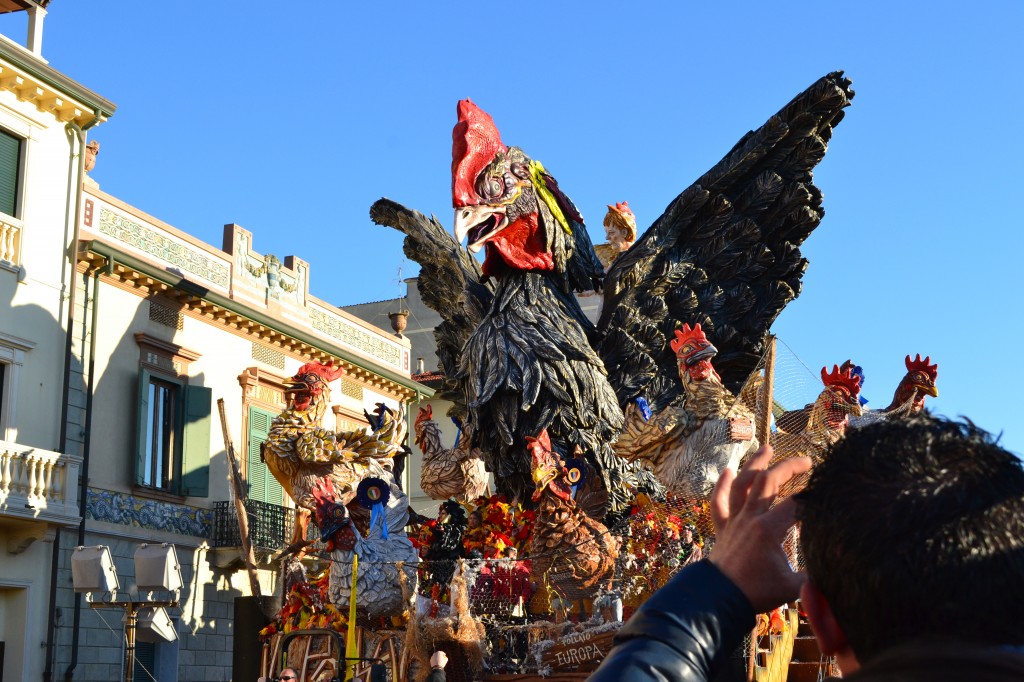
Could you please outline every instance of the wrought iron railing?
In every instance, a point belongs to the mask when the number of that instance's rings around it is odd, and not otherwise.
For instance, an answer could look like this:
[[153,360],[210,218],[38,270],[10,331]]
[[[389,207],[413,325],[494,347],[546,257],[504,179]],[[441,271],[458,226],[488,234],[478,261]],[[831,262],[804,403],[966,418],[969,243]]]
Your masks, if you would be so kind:
[[[251,541],[254,548],[267,549],[277,549],[286,545],[290,542],[295,522],[295,509],[250,499],[245,499],[244,504],[246,510]],[[214,522],[212,543],[214,547],[236,547],[241,546],[238,518],[233,501],[214,501]]]

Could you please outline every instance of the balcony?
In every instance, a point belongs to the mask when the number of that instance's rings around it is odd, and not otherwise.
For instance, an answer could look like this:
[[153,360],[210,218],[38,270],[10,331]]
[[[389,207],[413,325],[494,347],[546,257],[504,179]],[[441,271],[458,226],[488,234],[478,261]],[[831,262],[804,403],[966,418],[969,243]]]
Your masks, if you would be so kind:
[[9,536],[8,550],[16,553],[24,550],[33,541],[43,538],[51,524],[70,525],[79,523],[79,476],[81,458],[5,441],[0,441],[0,522],[18,530]]
[[[258,563],[271,557],[274,553],[290,544],[295,523],[296,509],[249,499],[245,499],[244,504],[248,519],[250,538]],[[239,526],[234,503],[230,501],[214,501],[214,515],[212,536],[210,540],[213,550],[211,561],[220,568],[240,568],[242,564]],[[307,529],[306,538],[312,541],[308,551],[312,554],[317,554],[323,549],[315,522],[311,521]]]
[[0,219],[0,265],[12,269],[17,270],[21,264],[21,226],[5,220]]
[[[295,509],[250,499],[245,499],[244,503],[248,520],[250,539],[254,549],[273,551],[285,546],[290,542],[295,522]],[[241,540],[237,515],[233,501],[215,501],[213,535],[210,542],[214,548],[231,547],[241,547]]]

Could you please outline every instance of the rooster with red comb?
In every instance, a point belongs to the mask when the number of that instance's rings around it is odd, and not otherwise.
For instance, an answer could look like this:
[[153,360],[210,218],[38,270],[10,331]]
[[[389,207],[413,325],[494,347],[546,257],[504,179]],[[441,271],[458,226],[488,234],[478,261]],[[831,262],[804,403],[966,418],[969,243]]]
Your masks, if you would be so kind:
[[298,547],[303,543],[310,514],[317,508],[314,490],[329,483],[338,494],[338,503],[346,506],[355,496],[357,484],[368,475],[381,475],[392,468],[392,457],[401,450],[405,424],[401,413],[395,413],[382,404],[378,406],[377,423],[369,434],[362,430],[339,432],[322,428],[322,421],[330,401],[329,384],[342,376],[343,370],[329,362],[325,364],[313,362],[303,365],[290,380],[286,392],[290,399],[290,406],[273,420],[261,454],[267,468],[294,501],[299,513],[292,545]]
[[[822,219],[821,193],[812,183],[812,173],[853,95],[849,81],[838,71],[816,81],[758,129],[745,135],[726,157],[670,203],[664,214],[604,272],[578,210],[546,167],[518,147],[505,145],[491,117],[468,99],[459,103],[453,136],[452,197],[455,210],[454,238],[436,221],[383,198],[371,207],[371,219],[406,233],[405,253],[423,266],[417,282],[424,302],[445,320],[434,331],[446,380],[439,396],[453,402],[452,414],[463,420],[502,493],[526,501],[532,486],[528,440],[547,430],[553,452],[566,459],[577,450],[598,473],[614,512],[626,509],[635,488],[656,486],[647,472],[616,457],[612,446],[623,426],[623,407],[643,396],[656,413],[677,399],[683,390],[676,376],[677,359],[667,340],[683,322],[697,323],[720,344],[715,366],[725,386],[735,392],[757,367],[771,322],[798,293],[805,264],[798,247]],[[581,310],[574,294],[604,289],[602,317],[594,326]],[[482,265],[471,255],[483,251]]]

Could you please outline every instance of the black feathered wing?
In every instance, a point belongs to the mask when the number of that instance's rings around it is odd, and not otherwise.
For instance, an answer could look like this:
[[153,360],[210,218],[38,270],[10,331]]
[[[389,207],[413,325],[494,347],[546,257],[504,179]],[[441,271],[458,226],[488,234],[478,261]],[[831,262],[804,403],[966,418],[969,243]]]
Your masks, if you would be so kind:
[[466,420],[466,388],[456,381],[460,355],[466,340],[479,324],[490,307],[494,294],[493,283],[481,283],[482,271],[480,264],[434,217],[430,218],[383,197],[372,205],[369,216],[375,223],[391,227],[405,233],[404,253],[422,266],[417,282],[420,294],[425,304],[441,314],[443,320],[434,331],[440,365],[445,377],[445,382],[438,397],[454,403],[449,415]]
[[824,157],[833,127],[839,123],[854,94],[842,72],[834,72],[812,84],[757,130],[746,134],[719,163],[681,193],[637,242],[613,263],[606,277],[604,305],[598,326],[603,335],[600,351],[621,404],[643,395],[655,411],[670,403],[680,392],[675,357],[667,341],[679,325],[699,323],[719,352],[713,363],[727,387],[735,393],[759,364],[769,327],[784,307],[799,294],[806,263],[798,248],[823,217],[822,196],[812,179],[812,169]]

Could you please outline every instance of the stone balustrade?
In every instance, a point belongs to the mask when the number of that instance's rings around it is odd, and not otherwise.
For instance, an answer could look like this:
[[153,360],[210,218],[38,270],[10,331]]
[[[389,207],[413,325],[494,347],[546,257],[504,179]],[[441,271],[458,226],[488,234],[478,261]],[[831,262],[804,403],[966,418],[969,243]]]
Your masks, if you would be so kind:
[[0,221],[0,262],[16,266],[21,264],[20,248],[21,244],[21,227],[4,221]]
[[59,522],[73,522],[79,519],[79,474],[82,458],[0,440],[0,515]]

